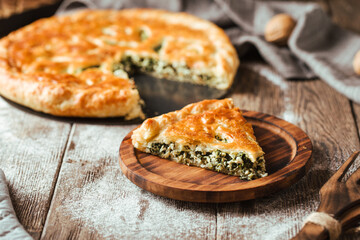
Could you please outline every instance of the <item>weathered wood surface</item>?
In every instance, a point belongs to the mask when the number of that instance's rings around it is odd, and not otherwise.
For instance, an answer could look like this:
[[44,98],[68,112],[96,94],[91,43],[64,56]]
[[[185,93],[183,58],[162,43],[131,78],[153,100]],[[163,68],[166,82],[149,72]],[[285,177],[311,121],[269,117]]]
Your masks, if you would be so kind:
[[[209,204],[191,203],[167,199],[142,190],[130,182],[121,172],[118,162],[118,149],[123,137],[137,125],[113,125],[75,124],[70,128],[70,124],[50,120],[22,112],[2,100],[0,116],[1,122],[1,165],[8,179],[16,211],[22,223],[37,238],[48,239],[194,239],[288,239],[294,236],[300,229],[304,218],[319,206],[319,189],[350,154],[354,150],[359,149],[359,140],[353,112],[359,122],[360,107],[355,104],[352,112],[351,102],[319,80],[298,82],[286,81],[280,77],[266,63],[243,63],[241,70],[241,77],[229,96],[234,98],[235,104],[241,108],[264,112],[275,115],[299,126],[310,136],[314,145],[313,164],[309,173],[298,183],[288,189],[261,199],[236,203],[220,204]],[[345,235],[344,239],[357,239],[360,235],[354,233]]]
[[216,205],[189,203],[171,200],[156,196],[139,188],[130,182],[121,172],[118,162],[118,150],[123,137],[136,125],[124,126],[110,126],[80,125],[76,124],[73,129],[61,169],[58,182],[43,235],[43,239],[101,239],[105,238],[116,239],[191,239],[195,238],[204,239],[214,239],[216,228]]
[[[73,125],[64,157],[64,150],[70,130],[70,125],[35,116],[21,111],[1,100],[1,166],[4,170],[8,179],[16,211],[22,223],[37,239],[42,229],[49,205],[59,166],[63,157],[59,178],[43,234],[43,239],[57,238],[61,239],[142,238],[166,238],[197,237],[201,239],[221,239],[236,238],[259,239],[288,239],[298,231],[305,216],[316,209],[319,201],[318,191],[322,185],[352,151],[359,148],[358,134],[349,101],[321,81],[291,82],[285,81],[264,64],[251,63],[242,65],[241,71],[243,75],[230,95],[241,108],[254,110],[270,113],[302,127],[309,135],[314,145],[313,165],[311,171],[301,182],[278,194],[258,200],[231,204],[196,204],[165,199],[141,190],[123,176],[118,166],[117,151],[122,139],[134,126]],[[360,107],[354,104],[354,113],[359,125]],[[350,235],[346,239],[356,239],[359,235]],[[176,225],[178,230],[172,230]]]
[[352,101],[351,105],[352,103],[353,111],[354,111],[353,114],[354,114],[353,116],[356,122],[357,130],[359,138],[360,138],[360,104],[354,103]]
[[[313,154],[313,165],[308,175],[297,184],[281,193],[262,199],[236,204],[220,204],[218,209],[217,236],[220,239],[237,238],[244,239],[248,236],[252,236],[251,239],[288,239],[296,234],[300,230],[303,219],[310,213],[316,210],[319,202],[319,189],[331,175],[354,150],[359,149],[359,142],[353,117],[346,117],[351,115],[351,109],[349,101],[319,80],[298,82],[286,81],[282,79],[268,67],[257,64],[243,70],[247,72],[242,78],[235,92],[234,101],[241,107],[273,114],[297,125],[303,129],[312,140],[314,149]],[[240,225],[241,231],[236,231]]]
[[[257,61],[241,65],[241,78],[229,95],[240,108],[268,113],[284,119],[302,128],[310,137],[314,145],[313,164],[309,173],[298,183],[288,189],[261,199],[229,204],[202,204],[177,201],[160,197],[140,189],[129,181],[121,172],[118,162],[118,149],[123,138],[135,125],[117,125],[113,126],[82,124],[70,124],[39,117],[16,109],[0,98],[0,166],[5,172],[16,213],[20,221],[35,239],[245,239],[289,239],[299,231],[306,216],[317,209],[319,202],[319,189],[354,150],[360,149],[359,139],[360,133],[360,104],[354,104],[320,80],[308,81],[285,81],[267,65]],[[359,31],[357,1],[324,0],[320,2],[340,25]],[[346,233],[340,239],[360,239],[360,233]],[[0,0],[0,12],[8,9],[12,1]],[[352,169],[360,166],[359,158]],[[20,4],[26,1],[13,1]]]
[[[317,212],[331,214],[335,218],[341,220],[342,228],[344,231],[352,228],[355,226],[351,222],[358,222],[360,217],[357,212],[353,207],[358,205],[360,198],[359,186],[360,174],[360,170],[357,170],[345,179],[344,177],[350,167],[356,159],[360,152],[360,151],[355,151],[320,189],[320,203]],[[334,237],[335,233],[321,226],[308,222],[292,240],[299,239],[325,239],[327,233],[332,240]],[[350,212],[350,214],[356,213],[358,214],[348,217]]]
[[39,238],[46,218],[57,177],[58,172],[62,159],[70,128],[70,124],[66,124],[45,119],[22,111],[11,106],[0,97],[0,167],[5,173],[7,180],[11,197],[15,210],[20,221],[31,235],[35,238]]
[[341,26],[348,29],[359,33],[360,31],[360,25],[358,24],[360,20],[360,13],[359,15],[360,7],[360,1],[356,0],[328,0],[329,5],[331,10],[332,20]]

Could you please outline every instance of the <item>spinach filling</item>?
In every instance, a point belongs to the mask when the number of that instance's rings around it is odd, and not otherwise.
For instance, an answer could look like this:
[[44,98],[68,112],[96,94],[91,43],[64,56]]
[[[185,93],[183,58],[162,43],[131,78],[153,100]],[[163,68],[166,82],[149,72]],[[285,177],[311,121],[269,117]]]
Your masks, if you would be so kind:
[[218,135],[215,135],[215,139],[221,142],[227,143],[229,141],[227,139],[222,137]]
[[[194,73],[188,66],[184,65],[175,66],[172,64],[167,63],[163,61],[148,57],[143,57],[126,55],[118,63],[113,64],[113,72],[119,69],[121,69],[132,75],[138,72],[147,73],[153,75],[157,77],[162,77],[172,79],[180,79],[187,82],[205,83],[210,82],[214,79],[214,77],[206,74],[202,74]],[[159,52],[162,47],[162,43],[153,47],[155,52]]]
[[[159,78],[165,78],[171,80],[175,80],[179,81],[190,82],[200,84],[204,84],[212,86],[217,86],[218,79],[213,75],[194,71],[188,65],[184,64],[177,64],[167,63],[167,62],[149,57],[144,57],[128,55],[125,55],[120,61],[113,64],[112,69],[113,73],[119,70],[125,71],[128,75],[133,75],[138,72],[149,74]],[[151,34],[144,28],[138,30],[138,35],[141,42],[145,41],[149,38]],[[154,45],[152,48],[155,53],[160,54],[160,51],[164,48],[164,43],[161,39],[161,41]],[[92,68],[100,68],[100,65],[94,65],[77,69],[78,73],[86,70]],[[117,42],[113,40],[104,40],[106,44],[113,45],[117,45]],[[107,34],[110,35],[112,34],[111,30],[107,29],[102,30]]]
[[197,166],[215,171],[240,177],[241,179],[248,180],[256,179],[267,175],[265,172],[265,162],[262,156],[257,158],[257,162],[252,162],[246,154],[242,152],[237,153],[236,155],[227,153],[220,150],[217,150],[213,152],[192,151],[189,146],[185,146],[182,150],[177,150],[175,147],[175,143],[152,143],[150,147],[146,150],[150,153],[164,158],[168,158],[184,164]]
[[98,68],[101,66],[99,65],[93,65],[89,66],[81,68],[81,71],[84,71],[88,69],[94,68]]
[[162,47],[162,42],[160,43],[159,44],[154,46],[153,49],[155,52],[159,53]]
[[139,36],[141,41],[144,41],[149,38],[149,36],[145,30],[141,29],[139,32]]

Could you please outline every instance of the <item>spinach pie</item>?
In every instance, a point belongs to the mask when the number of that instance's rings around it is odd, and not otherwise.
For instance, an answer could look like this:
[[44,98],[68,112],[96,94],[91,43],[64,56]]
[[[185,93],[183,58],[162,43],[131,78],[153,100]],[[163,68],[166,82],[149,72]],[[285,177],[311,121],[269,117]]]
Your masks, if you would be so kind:
[[182,109],[145,120],[141,126],[133,131],[132,138],[133,146],[141,151],[172,160],[179,163],[195,166],[231,175],[238,176],[242,179],[246,180],[250,180],[266,176],[265,166],[264,153],[256,140],[252,126],[247,122],[238,108],[234,107],[232,99],[225,99],[221,100],[206,100],[196,103],[188,105]]
[[35,110],[59,116],[100,117],[123,116],[130,119],[144,116],[141,107],[141,99],[134,83],[129,77],[129,73],[140,72],[171,80],[201,84],[220,89],[230,88],[239,63],[236,51],[224,31],[212,23],[185,13],[175,13],[152,9],[128,9],[119,11],[113,10],[86,10],[63,16],[56,16],[40,20],[11,33],[0,40],[0,95]]

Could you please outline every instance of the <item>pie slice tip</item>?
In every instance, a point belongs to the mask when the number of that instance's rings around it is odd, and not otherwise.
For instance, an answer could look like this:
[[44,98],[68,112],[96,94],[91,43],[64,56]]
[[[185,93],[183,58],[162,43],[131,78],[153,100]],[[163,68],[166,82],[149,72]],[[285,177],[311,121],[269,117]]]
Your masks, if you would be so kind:
[[179,163],[195,166],[231,175],[238,176],[242,179],[250,180],[266,176],[264,153],[256,140],[252,126],[246,120],[242,115],[240,109],[234,106],[232,99],[224,99],[222,100],[206,100],[186,106],[183,109],[147,119],[142,125],[133,132],[132,137],[132,142],[135,148],[148,153],[172,160]]

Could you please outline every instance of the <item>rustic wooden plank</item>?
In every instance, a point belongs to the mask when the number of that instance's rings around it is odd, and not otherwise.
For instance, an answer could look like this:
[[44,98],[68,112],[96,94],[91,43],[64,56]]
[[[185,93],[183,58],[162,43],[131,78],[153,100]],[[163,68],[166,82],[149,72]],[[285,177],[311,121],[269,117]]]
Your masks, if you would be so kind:
[[[99,239],[104,238],[141,238],[182,237],[215,238],[214,220],[215,206],[211,204],[197,204],[181,202],[161,198],[141,190],[129,182],[120,172],[117,161],[117,153],[121,140],[134,126],[101,126],[77,125],[68,146],[68,151],[63,164],[57,188],[43,235],[44,239],[55,237],[62,239],[71,238]],[[357,134],[348,130],[354,129],[352,118],[348,118],[350,109],[348,101],[321,81],[297,82],[286,82],[264,65],[251,64],[242,69],[243,76],[238,85],[234,87],[232,95],[236,104],[240,107],[274,114],[298,125],[308,132],[314,143],[314,165],[309,175],[290,189],[260,200],[231,204],[219,204],[218,209],[216,235],[218,239],[235,238],[258,239],[289,239],[300,229],[303,218],[318,207],[318,191],[322,185],[343,161],[359,144]],[[200,222],[201,226],[191,227],[188,222]],[[348,235],[347,239],[356,239],[358,235]],[[171,226],[178,226],[174,231]],[[328,96],[333,96],[329,101]]]
[[42,237],[44,239],[169,239],[214,239],[216,228],[216,208],[214,204],[196,204],[166,199],[144,191],[129,181],[121,172],[118,160],[118,154],[121,141],[128,132],[133,129],[136,125],[110,126],[76,124],[71,135],[60,173],[59,178]]
[[359,138],[360,140],[360,104],[358,103],[356,103],[352,102],[351,104],[353,111],[353,115],[356,122],[357,130]]
[[[217,239],[288,239],[292,237],[300,230],[303,220],[307,215],[316,210],[319,203],[319,189],[331,175],[347,158],[351,152],[359,148],[359,142],[353,118],[351,116],[351,108],[348,100],[321,81],[286,81],[271,70],[267,65],[255,64],[243,64],[241,71],[243,75],[234,91],[233,95],[236,104],[242,108],[274,114],[279,117],[291,122],[305,130],[313,141],[314,150],[313,155],[313,164],[311,170],[306,177],[289,189],[262,199],[232,204],[218,204],[217,233]],[[360,235],[349,235],[347,239],[356,239]]]
[[[360,151],[355,151],[327,182],[321,187],[320,192],[320,196],[321,202],[317,210],[318,213],[324,213],[331,214],[337,218],[341,217],[346,212],[354,207],[358,203],[359,195],[358,188],[359,190],[359,184],[360,172],[358,171],[354,172],[349,178],[344,181],[343,177],[347,173],[349,168],[353,163],[356,159],[360,152]],[[303,227],[293,240],[299,239],[325,239],[326,235],[326,229],[320,226],[317,226],[311,223],[306,223]],[[348,224],[342,219],[342,229],[349,229],[352,224]],[[330,230],[329,232],[330,238],[332,238]]]
[[0,168],[4,171],[8,184],[15,211],[20,221],[31,235],[36,239],[40,237],[49,207],[51,197],[67,140],[70,130],[70,124],[58,122],[27,113],[10,105],[0,97]]
[[359,11],[360,7],[360,1],[356,0],[328,0],[334,22],[345,28],[358,32],[360,32],[360,27],[359,23],[360,19]]

